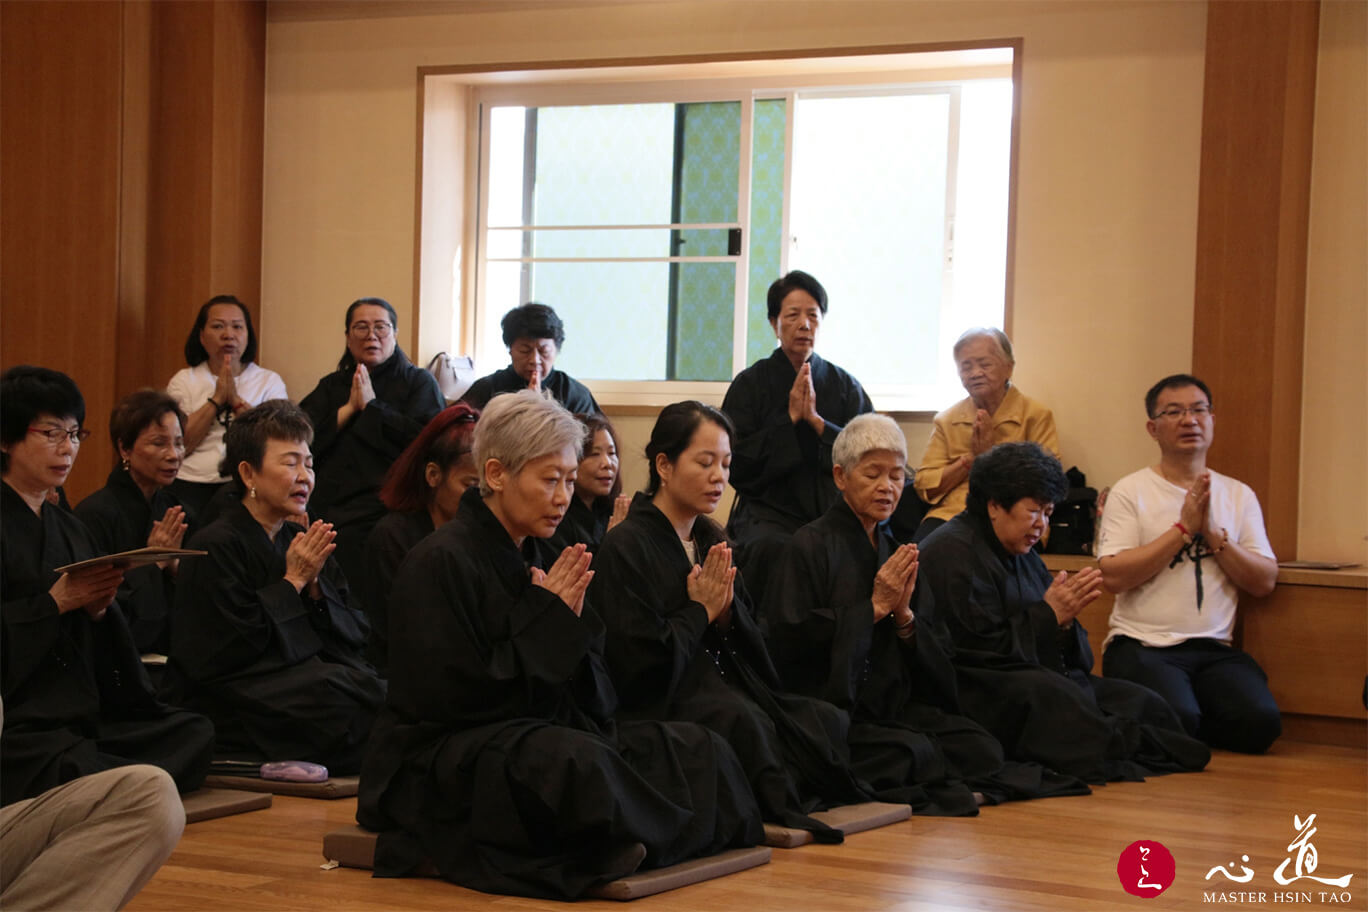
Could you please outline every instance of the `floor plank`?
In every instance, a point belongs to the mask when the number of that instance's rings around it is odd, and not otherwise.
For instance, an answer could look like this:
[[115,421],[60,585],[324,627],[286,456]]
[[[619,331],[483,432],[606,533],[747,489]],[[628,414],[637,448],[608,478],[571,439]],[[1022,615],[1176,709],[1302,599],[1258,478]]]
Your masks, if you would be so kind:
[[[1362,750],[1288,741],[1261,758],[1217,752],[1207,772],[1108,785],[1091,795],[988,807],[975,819],[919,818],[849,837],[843,845],[776,850],[769,865],[634,902],[637,912],[681,912],[803,909],[812,912],[863,912],[867,910],[1011,910],[1015,912],[1128,909],[1368,909],[1368,758]],[[173,857],[129,907],[130,912],[179,912],[186,909],[254,912],[491,909],[517,911],[557,907],[557,903],[482,894],[436,880],[378,880],[354,869],[322,870],[321,839],[328,830],[354,822],[355,799],[326,801],[277,796],[271,809],[190,825]],[[1159,840],[1176,858],[1176,881],[1159,897],[1142,901],[1123,892],[1116,874],[1118,855],[1138,839]],[[1283,886],[1272,877],[1297,835],[1292,817],[1316,814],[1314,844],[1320,862],[1313,875],[1330,878],[1353,874],[1345,890],[1306,880]],[[1230,883],[1219,873],[1205,880],[1207,872],[1244,856],[1256,874],[1248,884]],[[1206,894],[1255,893],[1249,902],[1208,902]],[[577,909],[623,909],[622,903],[585,900]],[[1289,902],[1291,893],[1311,893],[1311,901]],[[1350,901],[1331,903],[1331,892]]]

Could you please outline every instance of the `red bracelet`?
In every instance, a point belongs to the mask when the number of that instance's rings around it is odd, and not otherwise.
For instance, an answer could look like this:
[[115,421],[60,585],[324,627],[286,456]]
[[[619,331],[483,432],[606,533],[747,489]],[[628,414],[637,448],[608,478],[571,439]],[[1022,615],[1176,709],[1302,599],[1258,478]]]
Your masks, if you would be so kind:
[[1179,529],[1184,545],[1190,545],[1193,540],[1192,536],[1181,522],[1175,522],[1173,526]]

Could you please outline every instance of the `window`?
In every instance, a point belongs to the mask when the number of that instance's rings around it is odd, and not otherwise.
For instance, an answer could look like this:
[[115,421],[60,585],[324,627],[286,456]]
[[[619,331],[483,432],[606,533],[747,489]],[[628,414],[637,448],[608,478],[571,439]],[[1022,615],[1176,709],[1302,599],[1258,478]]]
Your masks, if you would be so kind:
[[808,75],[777,88],[773,78],[616,83],[608,85],[524,84],[483,87],[473,95],[480,133],[475,239],[475,356],[482,369],[505,363],[498,319],[510,308],[532,299],[552,305],[567,323],[567,342],[556,365],[589,385],[604,404],[661,404],[687,396],[719,401],[734,373],[771,352],[776,344],[766,316],[766,289],[776,277],[794,267],[811,272],[827,287],[832,305],[818,340],[818,353],[856,374],[882,410],[931,410],[960,395],[949,346],[965,327],[1004,323],[1012,111],[1011,49],[997,49],[988,66],[879,74],[846,83]]

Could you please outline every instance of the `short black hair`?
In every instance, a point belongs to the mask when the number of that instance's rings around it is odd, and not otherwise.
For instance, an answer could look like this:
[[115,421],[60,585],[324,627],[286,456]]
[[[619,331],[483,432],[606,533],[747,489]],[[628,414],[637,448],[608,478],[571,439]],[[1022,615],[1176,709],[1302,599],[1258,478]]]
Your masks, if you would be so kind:
[[[39,415],[47,414],[59,418],[74,418],[79,425],[83,424],[86,410],[84,398],[74,381],[67,374],[47,368],[29,365],[18,365],[0,374],[0,442],[10,445],[20,442],[27,436],[28,429]],[[8,471],[8,454],[0,453],[0,471]]]
[[1189,374],[1174,374],[1163,378],[1148,390],[1145,396],[1145,409],[1147,418],[1154,418],[1158,396],[1165,390],[1192,386],[1201,390],[1207,398],[1209,406],[1214,406],[1213,397],[1207,385],[1201,379]]
[[183,434],[186,418],[177,401],[164,391],[147,388],[134,392],[118,402],[111,413],[109,428],[110,439],[114,447],[114,458],[118,463],[120,447],[131,449],[142,431],[150,425],[160,421],[166,413],[175,413]]
[[[396,311],[387,300],[376,297],[363,297],[352,302],[346,312],[344,322],[344,331],[349,333],[351,328],[353,313],[361,306],[374,306],[381,307],[388,312],[392,326],[392,331],[397,334],[398,328],[398,320]],[[344,342],[344,351],[338,363],[338,370],[345,371],[353,371],[356,366],[356,362],[349,349]],[[396,341],[396,353],[400,350]]]
[[662,409],[653,428],[646,450],[649,470],[649,481],[646,493],[653,495],[658,491],[661,481],[655,461],[657,454],[664,454],[670,463],[676,462],[682,452],[687,448],[699,426],[706,420],[718,425],[734,440],[736,435],[733,423],[725,413],[714,407],[695,400],[688,400],[671,404]]
[[240,359],[243,364],[252,363],[255,359],[257,351],[257,340],[250,312],[244,303],[236,295],[215,295],[201,306],[185,344],[184,353],[187,364],[192,367],[196,366],[208,360],[208,354],[201,341],[200,336],[207,323],[208,313],[213,306],[223,304],[235,305],[242,311],[248,338]]
[[815,299],[822,314],[826,315],[828,308],[828,298],[826,290],[816,278],[805,272],[798,270],[793,270],[774,281],[768,289],[767,298],[767,308],[768,318],[771,322],[778,317],[782,307],[783,300],[794,290],[803,290]]
[[314,432],[310,420],[304,411],[285,398],[266,401],[241,413],[232,420],[225,434],[225,455],[219,467],[219,473],[232,479],[239,497],[246,493],[246,486],[240,475],[239,464],[245,462],[260,470],[269,439],[312,443]]
[[536,302],[530,302],[514,308],[506,313],[501,320],[502,339],[506,347],[511,348],[518,338],[552,339],[558,351],[563,344],[565,336],[563,323],[554,310],[549,306]]
[[1034,442],[1010,442],[997,445],[975,459],[970,472],[966,510],[973,516],[987,520],[990,501],[1009,511],[1019,500],[1030,497],[1043,505],[1059,504],[1068,494],[1069,484],[1060,462],[1053,454]]

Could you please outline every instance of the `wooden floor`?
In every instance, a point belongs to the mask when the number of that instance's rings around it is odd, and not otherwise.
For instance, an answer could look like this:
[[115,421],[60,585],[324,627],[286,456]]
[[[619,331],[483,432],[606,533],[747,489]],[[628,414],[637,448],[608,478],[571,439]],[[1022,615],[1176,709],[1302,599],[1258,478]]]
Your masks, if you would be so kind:
[[[1219,902],[1221,908],[1368,909],[1368,797],[1364,751],[1284,741],[1262,758],[1217,752],[1206,772],[1109,785],[1086,797],[1052,799],[987,808],[974,819],[921,818],[849,837],[844,845],[774,850],[773,862],[763,867],[634,902],[634,912],[700,912],[704,910],[772,910],[973,909],[1032,910],[1193,909],[1218,906],[1214,894],[1250,893],[1253,902]],[[378,880],[354,869],[321,870],[321,838],[327,830],[354,822],[355,799],[328,801],[277,797],[271,809],[189,826],[176,853],[130,906],[129,910],[240,910],[541,909],[564,904],[479,894],[438,880]],[[1140,839],[1160,841],[1176,858],[1176,880],[1160,897],[1144,900],[1123,893],[1116,874],[1117,857],[1128,844]],[[1317,877],[1354,876],[1345,890],[1305,879],[1283,886],[1273,879],[1297,834],[1292,817],[1315,813]],[[1234,861],[1255,871],[1248,883],[1232,883],[1219,872],[1206,881],[1207,871]],[[598,901],[578,903],[579,908],[622,908],[622,904]],[[1295,857],[1283,877],[1295,873]]]

